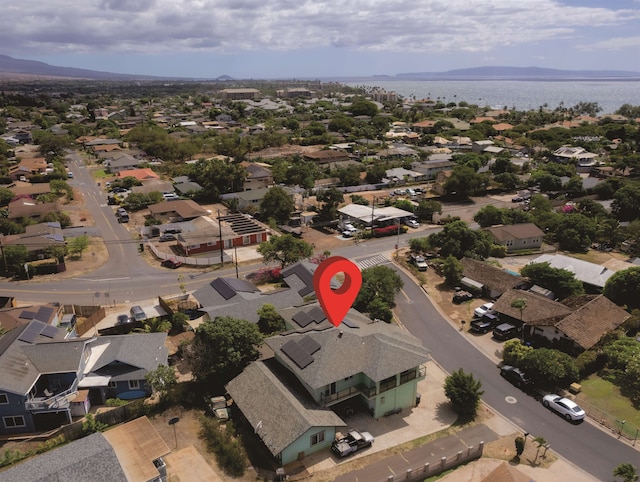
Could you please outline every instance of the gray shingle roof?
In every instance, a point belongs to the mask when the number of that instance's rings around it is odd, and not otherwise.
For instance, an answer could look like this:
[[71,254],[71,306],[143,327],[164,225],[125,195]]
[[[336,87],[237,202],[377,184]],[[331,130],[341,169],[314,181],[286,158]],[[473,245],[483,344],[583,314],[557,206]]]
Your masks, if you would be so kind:
[[[363,322],[364,317],[355,310],[351,310],[348,314],[350,326],[342,322],[339,329],[332,326],[321,331],[309,330],[302,332],[291,332],[268,338],[265,342],[274,352],[280,361],[301,380],[313,389],[319,389],[337,380],[361,373],[376,381],[380,381],[409,369],[417,367],[428,360],[428,351],[417,338],[395,326],[381,322]],[[282,346],[290,340],[299,341],[307,335],[322,347],[313,354],[313,362],[301,369],[282,351]]]
[[271,359],[264,362],[255,362],[250,365],[227,385],[226,389],[256,432],[262,439],[273,455],[277,455],[310,428],[318,426],[345,426],[345,424],[333,411],[319,407],[294,381],[287,379],[286,375],[275,360]]
[[93,351],[100,351],[104,346],[104,350],[88,370],[96,371],[116,361],[146,371],[153,371],[161,364],[167,365],[168,349],[164,346],[167,333],[133,333],[128,335],[102,336],[91,342],[90,346]]
[[96,433],[86,437],[27,460],[1,473],[0,478],[4,482],[48,482],[52,481],[81,482],[92,480],[103,482],[128,482],[113,449],[101,433]]
[[603,288],[606,282],[615,272],[603,266],[567,256],[559,254],[552,255],[550,254],[544,254],[531,261],[531,263],[542,263],[547,262],[552,268],[564,269],[573,273],[576,279],[584,283]]

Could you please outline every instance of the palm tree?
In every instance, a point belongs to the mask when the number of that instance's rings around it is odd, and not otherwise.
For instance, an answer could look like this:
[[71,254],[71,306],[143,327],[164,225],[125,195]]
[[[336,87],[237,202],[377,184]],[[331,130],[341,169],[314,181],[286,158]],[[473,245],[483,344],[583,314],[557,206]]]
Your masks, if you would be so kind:
[[527,305],[527,303],[525,299],[520,298],[517,298],[513,299],[510,306],[519,310],[520,312],[520,320],[523,326],[522,327],[522,340],[524,343],[524,329],[523,312]]
[[154,333],[169,332],[172,327],[171,322],[157,317],[154,317],[149,319],[144,322],[144,327],[134,330],[138,332],[150,333]]

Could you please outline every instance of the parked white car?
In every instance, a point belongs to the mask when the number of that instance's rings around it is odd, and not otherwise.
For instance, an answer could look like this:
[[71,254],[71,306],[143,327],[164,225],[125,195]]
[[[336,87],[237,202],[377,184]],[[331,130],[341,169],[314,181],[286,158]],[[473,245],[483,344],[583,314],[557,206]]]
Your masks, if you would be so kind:
[[488,313],[491,313],[494,303],[490,302],[482,305],[474,310],[474,315],[479,318],[483,316]]
[[345,224],[343,228],[342,235],[344,237],[350,238],[354,236],[358,231],[352,224]]
[[543,397],[542,404],[546,407],[553,410],[562,416],[568,421],[579,421],[584,419],[586,415],[585,411],[573,401],[555,394],[548,394]]

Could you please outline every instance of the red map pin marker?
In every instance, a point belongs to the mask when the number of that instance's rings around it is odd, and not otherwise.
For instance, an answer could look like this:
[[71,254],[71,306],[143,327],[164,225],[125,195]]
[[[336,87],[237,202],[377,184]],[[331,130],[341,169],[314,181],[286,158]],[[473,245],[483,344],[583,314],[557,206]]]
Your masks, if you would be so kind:
[[[328,320],[337,328],[341,323],[354,302],[358,294],[362,284],[362,275],[358,266],[351,261],[343,257],[335,256],[326,259],[319,265],[314,274],[313,281],[315,292],[321,307]],[[331,280],[336,274],[341,272],[344,273],[344,281],[340,288],[333,290],[331,287]]]

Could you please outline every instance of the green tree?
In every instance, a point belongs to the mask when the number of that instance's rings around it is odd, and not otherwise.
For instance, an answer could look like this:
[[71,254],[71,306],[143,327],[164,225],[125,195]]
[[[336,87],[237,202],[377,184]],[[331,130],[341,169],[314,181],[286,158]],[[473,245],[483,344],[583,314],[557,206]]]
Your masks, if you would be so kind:
[[528,278],[535,284],[552,291],[558,298],[563,299],[572,295],[576,295],[584,293],[584,289],[582,283],[576,279],[574,273],[567,270],[551,267],[549,263],[533,263],[525,265],[521,270],[521,275]]
[[168,395],[177,383],[177,378],[175,369],[161,363],[156,369],[148,372],[145,376],[145,380],[154,392],[159,394],[161,399],[162,400],[166,399]]
[[259,318],[257,323],[261,333],[268,335],[283,331],[286,327],[284,318],[278,313],[276,307],[271,304],[266,303],[257,311]]
[[368,200],[364,197],[360,195],[354,194],[353,194],[349,197],[351,197],[351,203],[365,206],[369,206],[370,204]]
[[462,278],[463,274],[463,267],[459,260],[453,255],[449,255],[445,259],[443,263],[443,270],[445,278],[445,282],[450,286],[454,286],[458,284]]
[[82,253],[86,250],[89,245],[90,240],[89,236],[85,235],[81,235],[70,239],[68,243],[68,249],[70,254],[75,256],[82,257]]
[[546,348],[538,348],[527,353],[522,360],[521,367],[534,382],[542,387],[553,388],[557,386],[566,387],[578,379],[579,373],[574,359],[565,353],[558,350]]
[[55,259],[59,262],[62,262],[68,250],[67,246],[63,244],[56,244],[48,246],[44,249],[45,256]]
[[155,333],[168,332],[172,329],[172,324],[169,320],[165,320],[159,317],[153,317],[144,321],[143,326],[139,331],[146,333]]
[[7,271],[15,273],[24,273],[24,266],[27,262],[29,258],[28,249],[23,245],[12,245],[4,247],[4,255]]
[[195,336],[191,344],[188,355],[194,376],[198,383],[206,387],[221,387],[236,376],[251,362],[257,359],[259,355],[259,349],[263,341],[263,337],[256,325],[246,320],[225,316],[203,322],[195,331]]
[[483,207],[475,214],[473,219],[482,227],[486,227],[494,225],[503,224],[505,223],[504,215],[504,211],[501,209],[489,204]]
[[369,318],[373,320],[377,319],[389,323],[393,320],[393,313],[391,309],[387,303],[380,299],[376,298],[368,304],[367,310],[369,314]]
[[461,368],[446,378],[444,388],[445,394],[450,401],[454,410],[457,413],[466,420],[474,420],[484,391],[481,389],[482,385],[480,380],[476,380],[471,373],[467,374]]
[[4,187],[0,187],[0,207],[7,206],[9,203],[14,197],[15,196],[13,192],[9,189]]
[[440,247],[440,256],[445,257],[452,255],[459,259],[463,257],[467,257],[479,259],[484,259],[488,257],[491,251],[492,242],[489,234],[480,230],[472,230],[463,220],[456,220],[446,225],[442,231],[432,234],[428,237],[430,245],[436,247]]
[[424,199],[419,201],[418,205],[415,211],[416,215],[420,221],[425,221],[433,224],[433,216],[435,213],[442,214],[442,206],[440,202],[430,199]]
[[629,310],[633,309],[640,308],[640,267],[633,267],[618,271],[608,278],[604,287],[603,294],[613,302],[621,306],[626,306]]
[[344,198],[343,193],[334,187],[321,191],[317,196],[317,200],[323,203],[318,215],[316,218],[318,222],[327,222],[336,220],[338,216],[338,212],[337,210],[339,205],[344,202]]
[[365,99],[361,97],[355,97],[352,102],[351,106],[349,108],[350,112],[355,116],[359,116],[363,115],[371,117],[375,117],[378,112],[377,106],[372,102]]
[[619,221],[632,221],[640,218],[640,183],[635,183],[631,184],[628,184],[619,189],[613,196],[612,211],[613,213]]
[[260,243],[256,251],[263,256],[265,262],[274,261],[279,262],[282,268],[288,265],[292,264],[309,257],[313,254],[313,249],[311,245],[303,240],[295,238],[290,233],[278,236],[273,236],[267,241]]
[[580,214],[570,214],[562,216],[555,234],[556,239],[558,240],[560,249],[569,251],[584,252],[590,247],[592,241],[595,237],[596,230],[596,226],[592,219]]
[[291,212],[294,212],[295,206],[292,197],[286,190],[279,186],[272,187],[266,192],[260,205],[260,210],[264,218],[272,218],[279,224],[284,224],[288,222]]
[[445,181],[444,188],[448,194],[453,195],[459,198],[467,198],[468,196],[477,194],[486,188],[486,176],[479,174],[472,168],[465,165],[458,165],[453,168],[451,176]]
[[[403,283],[399,275],[392,269],[384,265],[380,265],[363,270],[362,275],[362,285],[354,304],[354,308],[362,312],[370,313],[372,302],[376,299],[384,303],[391,308],[395,307],[395,296],[401,290]],[[374,304],[373,309],[379,310],[379,305]]]
[[505,364],[517,367],[521,367],[522,360],[533,348],[522,343],[520,339],[512,339],[504,342],[502,351],[503,361]]
[[614,477],[622,478],[622,482],[633,482],[638,481],[639,477],[636,468],[633,464],[629,463],[621,463],[614,469],[613,473]]

